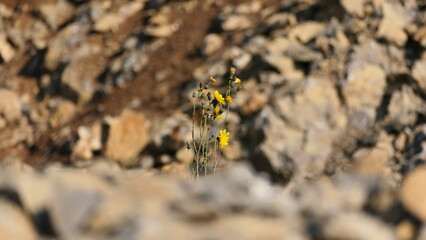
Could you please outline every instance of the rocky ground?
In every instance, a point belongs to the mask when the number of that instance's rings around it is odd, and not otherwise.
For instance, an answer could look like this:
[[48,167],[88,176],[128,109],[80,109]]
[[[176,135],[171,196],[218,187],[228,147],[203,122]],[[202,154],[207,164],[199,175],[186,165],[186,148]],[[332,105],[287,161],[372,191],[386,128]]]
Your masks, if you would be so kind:
[[[325,239],[426,240],[426,189],[423,185],[426,181],[426,144],[426,3],[422,0],[203,0],[8,0],[0,2],[0,165],[0,239]],[[192,107],[191,97],[198,84],[212,76],[218,79],[214,86],[224,88],[230,66],[235,66],[242,81],[242,89],[232,103],[226,126],[231,133],[230,146],[224,149],[216,174],[195,181],[188,177],[188,151],[185,144],[191,140]]]

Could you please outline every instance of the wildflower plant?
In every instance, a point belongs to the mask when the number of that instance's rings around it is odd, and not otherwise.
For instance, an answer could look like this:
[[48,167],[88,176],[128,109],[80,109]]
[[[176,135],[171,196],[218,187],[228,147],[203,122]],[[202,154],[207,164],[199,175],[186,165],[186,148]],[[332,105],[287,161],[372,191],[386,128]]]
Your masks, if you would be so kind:
[[[221,150],[227,147],[229,142],[229,132],[223,127],[226,121],[228,116],[230,106],[237,93],[241,89],[238,85],[242,81],[236,75],[236,69],[231,67],[226,91],[223,95],[219,90],[212,90],[210,85],[215,85],[217,81],[214,77],[210,77],[206,83],[199,83],[198,90],[193,92],[192,99],[193,108],[192,117],[192,142],[187,144],[188,149],[192,148],[195,154],[190,167],[192,171],[193,178],[198,178],[202,175],[206,175],[211,172],[215,173],[220,157]],[[199,123],[199,132],[195,133],[195,123]]]

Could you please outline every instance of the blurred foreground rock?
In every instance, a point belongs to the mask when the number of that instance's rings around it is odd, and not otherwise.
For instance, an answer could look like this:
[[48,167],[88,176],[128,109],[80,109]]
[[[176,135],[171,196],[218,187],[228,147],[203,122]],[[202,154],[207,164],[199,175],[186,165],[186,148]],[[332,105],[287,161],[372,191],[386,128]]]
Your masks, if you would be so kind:
[[[373,179],[354,175],[333,179],[322,179],[314,184],[296,184],[287,189],[271,185],[265,178],[255,175],[246,165],[237,165],[222,173],[195,181],[174,178],[169,176],[151,176],[142,172],[137,174],[127,171],[107,177],[104,174],[112,171],[112,164],[100,171],[95,165],[82,169],[70,169],[59,167],[41,172],[23,172],[11,169],[2,169],[0,177],[0,207],[3,211],[1,225],[3,236],[16,237],[20,239],[38,239],[38,237],[50,237],[64,239],[142,239],[154,237],[158,239],[203,239],[207,238],[230,239],[372,239],[384,240],[397,239],[392,229],[393,222],[385,221],[373,206],[370,211],[364,211],[363,206],[372,204],[378,200],[370,196],[384,194],[390,189],[383,188],[386,178]],[[392,200],[386,205],[381,204],[380,208],[392,209]],[[6,226],[13,219],[13,226]]]

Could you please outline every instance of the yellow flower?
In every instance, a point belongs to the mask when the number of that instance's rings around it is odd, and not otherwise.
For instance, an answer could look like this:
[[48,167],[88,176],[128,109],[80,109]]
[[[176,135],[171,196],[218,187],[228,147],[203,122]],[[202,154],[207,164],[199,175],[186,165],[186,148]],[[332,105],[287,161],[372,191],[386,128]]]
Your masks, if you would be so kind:
[[216,80],[212,75],[209,79],[210,82],[215,83],[216,81]]
[[222,129],[224,130],[220,130],[219,138],[219,142],[220,148],[224,148],[228,146],[229,136],[229,132],[226,131],[226,129]]
[[232,98],[231,96],[226,96],[226,98],[225,98],[227,102],[231,103],[233,99]]
[[215,111],[215,115],[218,120],[222,120],[222,118],[220,113],[220,109],[217,105],[214,110]]
[[215,93],[215,98],[220,104],[224,105],[225,103],[225,101],[222,95],[216,90],[214,93]]
[[235,83],[241,83],[241,79],[240,78],[236,78],[235,81]]

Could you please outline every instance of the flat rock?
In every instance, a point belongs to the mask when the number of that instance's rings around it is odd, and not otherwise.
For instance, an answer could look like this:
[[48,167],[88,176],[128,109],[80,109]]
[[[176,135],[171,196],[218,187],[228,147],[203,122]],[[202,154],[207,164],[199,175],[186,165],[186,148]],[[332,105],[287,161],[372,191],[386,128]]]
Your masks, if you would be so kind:
[[131,112],[126,110],[118,117],[105,119],[109,127],[108,137],[105,149],[105,156],[110,159],[118,162],[124,166],[130,166],[135,163],[137,155],[140,153],[147,144],[149,140],[148,127],[148,123],[143,114]]
[[408,174],[405,178],[402,185],[401,192],[401,196],[402,202],[405,208],[422,221],[426,220],[426,206],[424,203],[426,200],[426,190],[423,186],[423,184],[426,180],[426,166],[420,166]]

